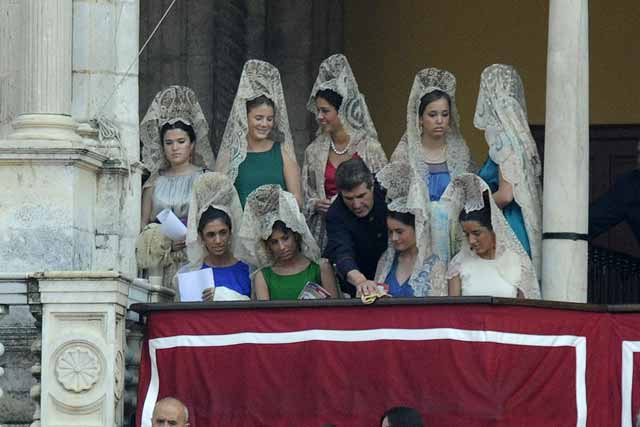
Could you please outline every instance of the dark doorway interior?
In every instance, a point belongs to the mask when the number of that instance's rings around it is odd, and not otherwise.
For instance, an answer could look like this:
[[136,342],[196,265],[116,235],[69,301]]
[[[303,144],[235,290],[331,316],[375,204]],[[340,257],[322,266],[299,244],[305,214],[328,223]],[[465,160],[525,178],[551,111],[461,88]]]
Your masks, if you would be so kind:
[[[589,252],[589,302],[606,304],[627,303],[640,303],[640,245],[627,223],[620,223],[590,243]],[[619,176],[638,167],[638,145],[640,141],[640,125],[630,124],[620,125],[590,125],[590,201],[592,202],[608,190]],[[532,125],[531,129],[542,159],[544,157],[544,125]]]

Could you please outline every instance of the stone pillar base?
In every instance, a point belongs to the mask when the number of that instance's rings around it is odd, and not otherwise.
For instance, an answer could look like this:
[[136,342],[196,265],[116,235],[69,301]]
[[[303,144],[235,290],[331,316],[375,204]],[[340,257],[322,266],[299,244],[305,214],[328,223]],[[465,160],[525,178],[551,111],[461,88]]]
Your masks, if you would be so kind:
[[125,359],[124,355],[125,335],[125,313],[130,280],[114,272],[48,272],[40,275],[39,284],[42,307],[42,317],[41,414],[42,425],[51,427],[82,426],[94,426],[107,427],[122,426]]
[[23,140],[45,140],[66,141],[70,147],[75,142],[79,142],[83,139],[77,134],[78,125],[71,116],[58,114],[22,114],[17,116],[13,123],[14,132],[10,135],[10,139]]
[[543,240],[542,250],[545,257],[543,264],[543,270],[542,295],[544,300],[586,303],[588,295],[586,273],[588,266],[588,246],[586,241],[560,240]]

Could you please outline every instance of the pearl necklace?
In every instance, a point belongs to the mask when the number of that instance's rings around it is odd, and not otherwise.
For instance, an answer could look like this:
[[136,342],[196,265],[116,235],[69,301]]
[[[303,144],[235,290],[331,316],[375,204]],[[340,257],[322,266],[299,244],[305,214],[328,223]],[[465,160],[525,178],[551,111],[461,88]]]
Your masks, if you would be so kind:
[[350,140],[347,144],[343,150],[337,150],[337,149],[333,140],[334,139],[330,139],[330,146],[333,152],[337,155],[344,155],[348,151],[350,144]]

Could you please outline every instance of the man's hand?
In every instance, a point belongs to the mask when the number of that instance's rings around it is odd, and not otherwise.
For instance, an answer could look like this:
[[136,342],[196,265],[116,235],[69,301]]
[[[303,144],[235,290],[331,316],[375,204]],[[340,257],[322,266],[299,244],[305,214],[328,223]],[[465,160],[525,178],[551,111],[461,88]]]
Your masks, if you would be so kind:
[[367,296],[373,293],[374,294],[378,292],[378,287],[377,283],[371,280],[366,280],[356,285],[357,290],[356,297],[358,297],[363,296],[361,295]]

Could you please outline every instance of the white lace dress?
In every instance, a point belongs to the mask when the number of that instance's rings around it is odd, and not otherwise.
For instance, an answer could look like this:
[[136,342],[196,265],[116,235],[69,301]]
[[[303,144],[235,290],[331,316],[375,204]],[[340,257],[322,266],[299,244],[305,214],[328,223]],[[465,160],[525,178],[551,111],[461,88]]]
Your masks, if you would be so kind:
[[518,289],[515,284],[519,282],[520,270],[520,266],[518,258],[514,253],[507,251],[502,256],[510,259],[500,265],[508,265],[512,267],[505,271],[498,270],[498,262],[494,259],[484,259],[469,251],[460,251],[451,261],[448,277],[452,278],[459,275],[461,282],[461,295],[466,296],[487,296],[511,298],[516,298]]

